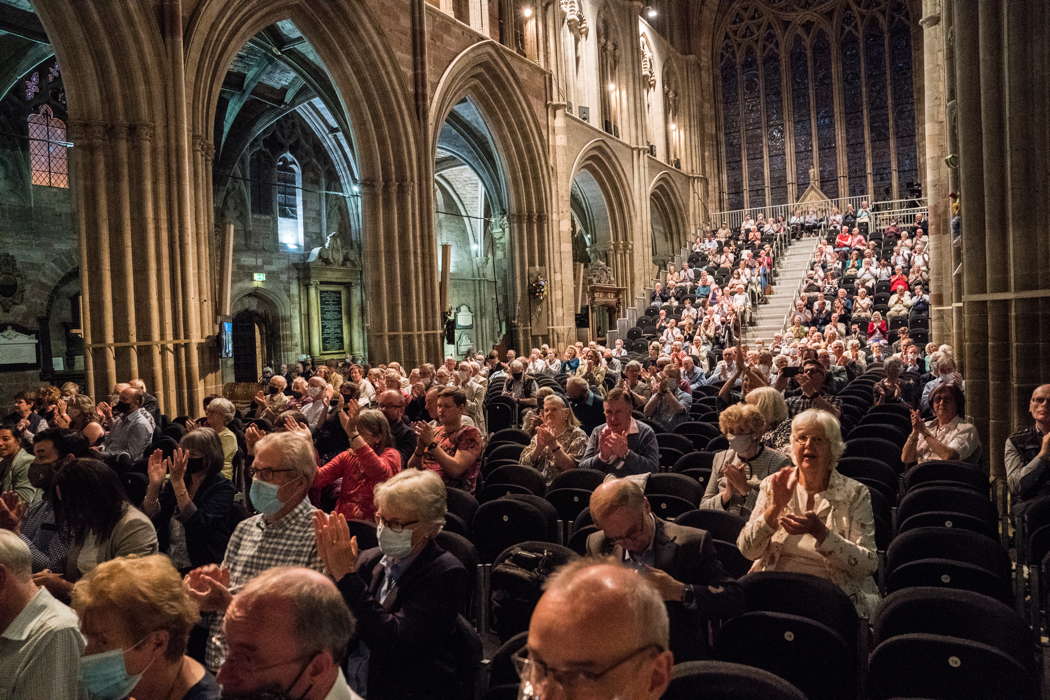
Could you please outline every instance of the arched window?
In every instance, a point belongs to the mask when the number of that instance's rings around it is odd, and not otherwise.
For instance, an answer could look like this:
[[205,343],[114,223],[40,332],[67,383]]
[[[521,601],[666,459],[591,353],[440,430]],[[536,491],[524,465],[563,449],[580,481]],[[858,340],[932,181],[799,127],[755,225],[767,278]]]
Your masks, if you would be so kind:
[[304,244],[304,237],[302,203],[302,178],[300,166],[292,156],[287,153],[278,158],[275,170],[276,178],[276,190],[278,214],[278,240],[283,249],[301,251]]
[[38,112],[30,114],[27,119],[31,175],[33,185],[69,188],[66,135],[66,128],[63,121],[54,117],[51,106],[41,105]]

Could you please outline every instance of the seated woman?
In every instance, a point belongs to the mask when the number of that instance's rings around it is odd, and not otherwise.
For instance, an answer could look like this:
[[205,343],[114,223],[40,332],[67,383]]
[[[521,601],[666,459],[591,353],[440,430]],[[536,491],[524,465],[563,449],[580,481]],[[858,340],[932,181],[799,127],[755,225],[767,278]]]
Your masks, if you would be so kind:
[[574,374],[580,365],[580,360],[577,356],[577,348],[573,345],[568,345],[565,351],[561,367],[562,371],[568,374]]
[[908,384],[899,379],[903,369],[903,361],[897,357],[892,357],[883,364],[885,371],[885,376],[873,386],[874,401],[876,406],[889,403],[910,403],[914,400]]
[[867,329],[867,334],[869,342],[885,342],[888,336],[888,327],[880,312],[877,311],[873,313],[871,320],[868,324]]
[[862,267],[862,259],[859,251],[854,250],[849,253],[849,258],[844,267],[843,274],[844,277],[855,277],[860,271]]
[[533,435],[537,426],[542,422],[543,404],[546,397],[555,393],[553,388],[546,386],[542,386],[537,389],[534,397],[537,402],[537,407],[527,407],[522,413],[522,430],[529,435]]
[[334,510],[343,514],[347,519],[372,520],[376,516],[373,496],[376,486],[390,478],[401,470],[401,456],[395,447],[390,427],[385,415],[380,410],[360,410],[356,404],[349,404],[340,413],[340,420],[349,440],[349,448],[318,469],[312,487],[312,491],[319,491],[341,478],[341,484]]
[[184,590],[181,578],[167,556],[157,554],[144,557],[122,557],[100,564],[74,586],[71,605],[80,618],[80,626],[87,643],[85,654],[80,660],[80,675],[83,689],[93,698],[122,698],[130,696],[142,700],[211,700],[220,698],[220,690],[215,680],[200,663],[185,654],[189,633],[199,616],[197,607]]
[[229,427],[236,415],[236,410],[232,402],[222,397],[217,397],[208,402],[206,409],[206,425],[216,432],[222,446],[223,462],[222,474],[229,480],[233,480],[233,460],[239,448],[237,437]]
[[92,459],[80,459],[65,467],[54,476],[52,498],[57,527],[68,532],[70,547],[65,560],[63,577],[46,570],[34,575],[34,582],[45,587],[57,598],[68,602],[75,582],[102,563],[121,556],[155,554],[158,550],[157,534],[151,520],[128,501],[124,488],[116,472],[103,462]]
[[543,400],[542,422],[538,423],[530,444],[523,450],[519,458],[521,464],[535,468],[543,474],[548,484],[560,473],[576,467],[586,448],[588,436],[580,427],[580,423],[562,397],[552,393]]
[[359,553],[355,537],[351,539],[345,519],[339,512],[329,516],[315,510],[315,527],[318,552],[357,622],[357,648],[348,659],[349,679],[358,678],[363,666],[367,666],[367,691],[361,694],[369,698],[436,698],[457,697],[457,649],[450,643],[457,628],[457,617],[469,594],[468,573],[458,558],[442,549],[434,540],[445,520],[447,495],[443,481],[431,470],[407,470],[378,485],[376,496],[379,547]]
[[861,324],[859,323],[867,324],[871,319],[874,303],[873,299],[868,294],[867,287],[861,287],[853,301],[853,309],[851,318],[851,322]]
[[57,401],[53,427],[66,428],[80,432],[87,439],[90,447],[101,444],[105,436],[105,430],[97,419],[96,407],[93,399],[86,395],[78,393],[72,395],[67,399]]
[[974,424],[963,422],[965,399],[962,390],[955,383],[943,383],[930,394],[930,405],[934,415],[934,419],[924,423],[919,412],[912,410],[912,430],[902,450],[901,459],[905,464],[920,463],[936,460],[974,461],[980,456],[980,440]]
[[849,251],[851,246],[852,237],[849,229],[843,226],[836,236],[834,243],[834,248],[836,252],[845,253]]
[[785,455],[765,447],[762,441],[766,422],[758,408],[745,403],[732,405],[719,415],[720,429],[730,443],[730,447],[717,453],[712,461],[712,472],[707,485],[704,496],[699,505],[701,509],[724,510],[747,518],[758,496],[758,486],[762,480],[790,462]]
[[149,485],[142,507],[155,526],[160,551],[168,554],[178,570],[185,570],[223,561],[233,522],[231,518],[235,493],[234,485],[222,473],[224,461],[223,449],[219,438],[212,428],[197,428],[181,439],[179,448],[172,457],[165,458],[160,450],[155,450],[149,455],[148,468]]
[[784,467],[762,481],[754,510],[736,541],[743,556],[755,561],[750,571],[788,571],[815,575],[832,581],[848,595],[862,617],[870,618],[879,600],[879,594],[872,576],[877,568],[874,519],[868,487],[838,473],[835,468],[844,448],[839,421],[830,413],[816,409],[807,409],[792,420],[791,451],[795,466]]
[[912,302],[911,296],[908,290],[902,290],[898,289],[890,297],[888,301],[888,310],[886,314],[887,318],[891,320],[900,317],[904,317],[908,316]]
[[[788,409],[783,394],[772,386],[754,388],[745,397],[745,403],[755,406],[763,416],[765,432],[762,436],[762,443],[767,447],[783,454],[787,455],[790,438],[791,422],[788,416]],[[787,367],[788,357],[781,355],[774,361],[781,365],[779,369],[781,373]]]

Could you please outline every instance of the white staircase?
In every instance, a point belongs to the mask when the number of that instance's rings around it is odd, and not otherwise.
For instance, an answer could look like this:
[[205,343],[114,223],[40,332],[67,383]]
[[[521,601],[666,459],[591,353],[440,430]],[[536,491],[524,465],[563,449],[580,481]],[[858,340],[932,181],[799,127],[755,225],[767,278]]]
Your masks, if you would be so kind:
[[777,262],[778,275],[774,294],[768,297],[769,303],[757,306],[755,316],[756,325],[748,329],[746,337],[748,343],[754,343],[760,340],[766,341],[767,345],[773,338],[774,334],[782,332],[785,328],[787,316],[795,301],[819,239],[804,239],[792,243]]

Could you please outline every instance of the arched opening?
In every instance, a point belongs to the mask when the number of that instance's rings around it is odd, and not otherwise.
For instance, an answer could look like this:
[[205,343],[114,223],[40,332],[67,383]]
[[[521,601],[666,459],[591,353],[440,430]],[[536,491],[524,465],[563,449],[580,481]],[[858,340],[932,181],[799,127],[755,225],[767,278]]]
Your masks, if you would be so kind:
[[272,363],[279,363],[281,320],[272,303],[258,294],[251,294],[241,298],[238,302],[232,321],[233,382],[257,382],[265,365]]
[[659,177],[652,189],[650,197],[651,249],[653,262],[659,269],[677,254],[685,243],[685,225],[682,205],[675,189],[666,177]]
[[[502,160],[486,120],[472,100],[467,98],[458,102],[446,118],[438,138],[435,166],[435,193],[438,251],[451,251],[446,308],[470,310],[469,316],[458,313],[453,343],[445,342],[445,353],[461,356],[469,350],[486,350],[507,341],[513,309],[512,250],[508,239],[506,185]],[[438,266],[444,264],[439,255]]]
[[234,374],[241,381],[264,362],[287,362],[304,352],[321,361],[365,354],[365,323],[361,306],[362,256],[360,177],[349,118],[320,55],[294,22],[286,19],[271,24],[250,38],[229,64],[216,111],[214,129],[219,136],[213,174],[217,183],[215,248],[221,251],[227,223],[233,224],[233,258],[229,279],[234,290],[251,285],[281,299],[282,308],[302,310],[282,320],[270,306],[265,317],[281,322],[286,332],[280,335],[260,326],[261,316],[241,313],[233,318]]

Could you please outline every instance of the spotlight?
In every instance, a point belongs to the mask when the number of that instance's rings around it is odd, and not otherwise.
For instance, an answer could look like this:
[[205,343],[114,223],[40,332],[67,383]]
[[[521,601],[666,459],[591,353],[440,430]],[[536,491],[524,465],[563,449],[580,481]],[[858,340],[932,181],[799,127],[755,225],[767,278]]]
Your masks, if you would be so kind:
[[617,86],[616,86],[615,82],[611,81],[607,83],[607,89],[610,93],[615,91]]
[[528,19],[533,16],[533,8],[530,6],[524,6],[521,11],[524,18]]
[[650,5],[646,8],[645,12],[647,18],[652,19],[657,18],[658,12],[656,8]]
[[678,127],[676,123],[672,121],[669,125],[669,129],[672,131],[676,131]]

